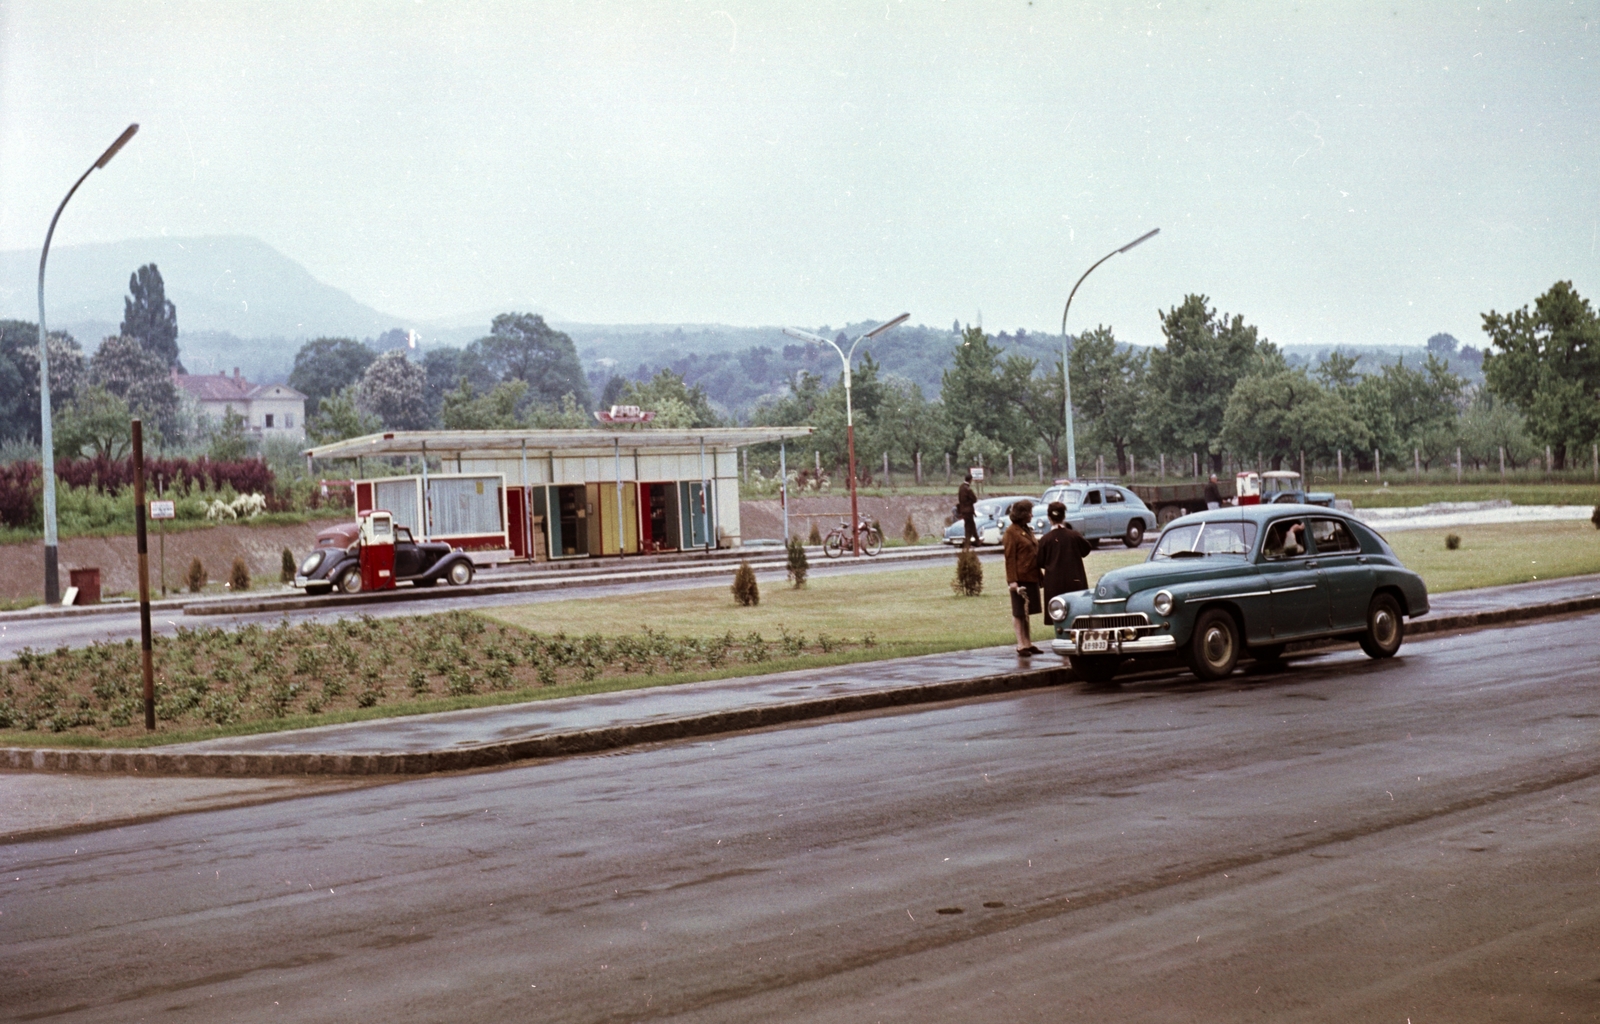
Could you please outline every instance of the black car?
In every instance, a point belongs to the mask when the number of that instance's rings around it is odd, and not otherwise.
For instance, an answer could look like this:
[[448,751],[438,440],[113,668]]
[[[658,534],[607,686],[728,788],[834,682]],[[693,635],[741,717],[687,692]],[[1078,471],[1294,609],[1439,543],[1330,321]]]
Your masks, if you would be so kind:
[[[294,586],[305,589],[308,594],[327,593],[336,588],[346,593],[357,593],[363,588],[359,562],[359,525],[342,524],[319,533],[314,549],[301,563],[294,580]],[[416,541],[407,527],[395,526],[395,582],[410,582],[418,586],[432,586],[443,580],[453,585],[464,585],[472,581],[475,567],[466,553],[445,543]]]

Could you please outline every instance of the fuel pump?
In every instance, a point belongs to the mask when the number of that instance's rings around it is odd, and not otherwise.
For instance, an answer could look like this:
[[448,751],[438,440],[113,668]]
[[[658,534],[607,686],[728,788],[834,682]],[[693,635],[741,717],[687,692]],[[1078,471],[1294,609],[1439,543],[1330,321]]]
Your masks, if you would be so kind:
[[359,560],[363,590],[391,589],[395,587],[394,567],[395,563],[395,540],[391,512],[375,510],[361,513]]

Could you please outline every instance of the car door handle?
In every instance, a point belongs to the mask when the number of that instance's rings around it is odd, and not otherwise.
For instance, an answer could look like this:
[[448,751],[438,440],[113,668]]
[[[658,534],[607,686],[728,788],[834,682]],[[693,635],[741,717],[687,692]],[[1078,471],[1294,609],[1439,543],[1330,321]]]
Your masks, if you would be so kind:
[[1314,559],[1306,561],[1306,565],[1311,568],[1317,568],[1319,565],[1318,561]]
[[1366,556],[1358,556],[1358,562],[1361,564],[1367,564],[1368,560]]

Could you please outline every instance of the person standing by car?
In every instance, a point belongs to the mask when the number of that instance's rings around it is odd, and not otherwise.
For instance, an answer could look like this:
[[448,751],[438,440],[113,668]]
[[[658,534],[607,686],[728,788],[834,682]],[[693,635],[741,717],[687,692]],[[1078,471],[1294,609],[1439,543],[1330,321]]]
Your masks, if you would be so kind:
[[1212,473],[1204,489],[1203,495],[1208,510],[1213,510],[1221,507],[1222,499],[1219,487],[1217,474]]
[[955,512],[964,524],[966,545],[976,545],[979,540],[975,519],[976,495],[972,487],[972,475],[967,473],[958,491],[957,502]]
[[1044,653],[1031,642],[1029,617],[1040,612],[1040,573],[1038,563],[1038,545],[1028,524],[1032,516],[1032,501],[1023,500],[1013,504],[1009,511],[1011,522],[1002,539],[1006,573],[1016,638],[1018,655],[1023,657]]
[[1066,523],[1066,506],[1058,500],[1049,504],[1047,511],[1050,528],[1039,542],[1037,562],[1042,578],[1042,605],[1048,610],[1050,599],[1058,595],[1089,589],[1083,558],[1093,549],[1088,540]]

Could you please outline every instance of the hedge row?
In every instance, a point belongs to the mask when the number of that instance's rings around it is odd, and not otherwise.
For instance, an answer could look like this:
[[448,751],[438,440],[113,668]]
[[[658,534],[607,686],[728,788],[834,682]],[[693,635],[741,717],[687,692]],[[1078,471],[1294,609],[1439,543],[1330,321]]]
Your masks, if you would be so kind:
[[[146,459],[145,465],[147,494],[154,495],[161,493],[186,494],[194,490],[219,491],[229,485],[237,493],[260,493],[267,496],[269,511],[285,511],[291,502],[276,492],[274,474],[263,460],[216,461],[203,456],[197,459],[175,458]],[[14,528],[25,528],[36,523],[41,502],[42,476],[38,462],[18,462],[0,467],[0,524]],[[119,460],[96,458],[57,461],[56,477],[62,485],[113,495],[133,485],[132,457]]]

